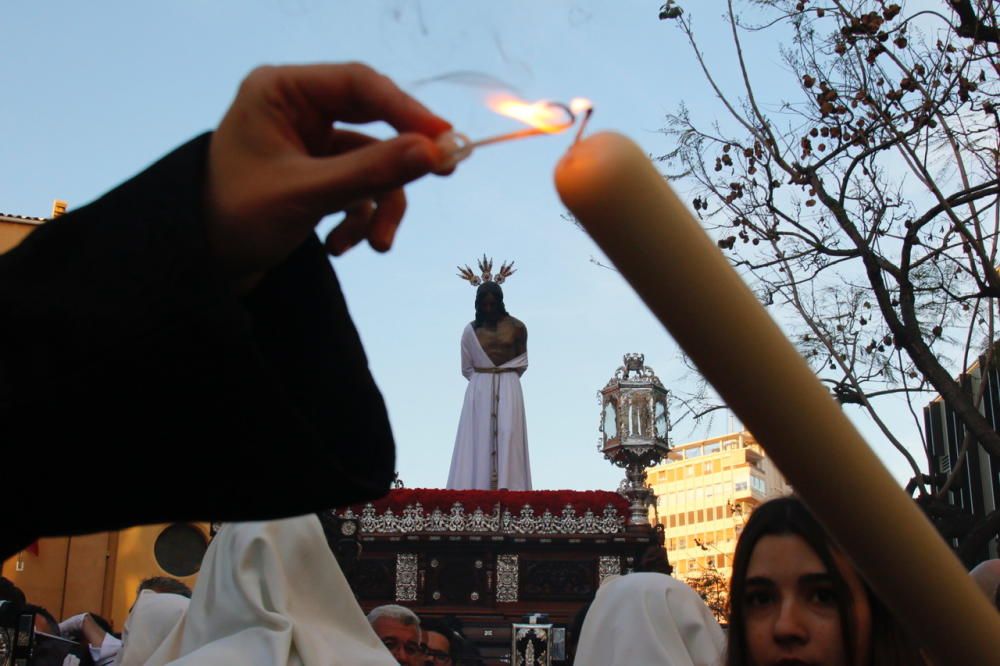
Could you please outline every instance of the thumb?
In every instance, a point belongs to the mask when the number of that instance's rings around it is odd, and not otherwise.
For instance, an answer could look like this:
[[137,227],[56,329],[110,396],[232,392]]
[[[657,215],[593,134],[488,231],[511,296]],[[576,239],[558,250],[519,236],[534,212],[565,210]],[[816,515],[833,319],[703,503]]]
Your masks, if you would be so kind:
[[377,198],[433,171],[445,159],[440,150],[431,139],[421,134],[409,133],[384,141],[376,141],[350,151],[336,155],[311,159],[307,167],[305,195],[316,205],[322,214],[338,211],[360,200]]

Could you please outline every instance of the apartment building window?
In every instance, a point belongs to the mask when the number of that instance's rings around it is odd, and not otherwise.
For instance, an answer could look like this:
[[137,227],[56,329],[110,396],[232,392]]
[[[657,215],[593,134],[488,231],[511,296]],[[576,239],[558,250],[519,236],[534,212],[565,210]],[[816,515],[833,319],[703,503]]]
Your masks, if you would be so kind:
[[704,522],[704,511],[699,509],[697,512],[697,519],[699,523]]
[[711,462],[713,461],[708,461],[703,464],[703,474],[712,474],[715,469],[715,464],[719,461]]
[[669,518],[669,526],[672,528],[677,526],[676,524],[676,520],[677,516],[675,514],[671,514]]
[[686,537],[680,537],[677,539],[677,543],[678,549],[682,549],[686,548]]
[[687,512],[687,518],[688,524],[694,524],[694,511],[691,511]]
[[739,481],[734,483],[734,490],[737,492],[744,491],[748,489],[748,481]]

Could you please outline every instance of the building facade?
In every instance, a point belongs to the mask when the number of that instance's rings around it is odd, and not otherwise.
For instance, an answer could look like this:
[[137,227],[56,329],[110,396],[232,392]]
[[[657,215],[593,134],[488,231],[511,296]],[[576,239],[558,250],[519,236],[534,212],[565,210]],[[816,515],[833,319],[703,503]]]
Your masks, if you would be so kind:
[[46,221],[45,218],[27,217],[0,213],[0,254],[4,253],[18,244],[33,230]]
[[728,583],[732,570],[732,561],[737,539],[747,518],[754,508],[769,498],[788,494],[793,490],[749,432],[744,431],[674,446],[667,461],[648,470],[647,479],[657,498],[649,518],[664,527],[666,549],[676,577],[686,580],[717,577]]
[[[998,508],[997,502],[1000,495],[1000,460],[991,455],[974,440],[968,448],[969,454],[948,493],[947,502],[978,522]],[[934,474],[936,483],[944,481],[959,464],[960,453],[965,433],[964,426],[951,407],[938,396],[924,407],[923,413],[930,467]],[[974,397],[982,395],[979,410],[996,431],[1000,425],[1000,373],[996,360],[988,367],[984,356],[957,379],[965,391]],[[981,560],[999,556],[995,538],[976,557]]]

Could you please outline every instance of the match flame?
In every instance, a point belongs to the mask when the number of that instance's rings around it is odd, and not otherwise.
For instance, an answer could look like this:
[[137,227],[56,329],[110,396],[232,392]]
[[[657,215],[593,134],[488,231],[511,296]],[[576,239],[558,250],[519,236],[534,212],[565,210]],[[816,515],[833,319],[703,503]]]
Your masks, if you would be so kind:
[[490,97],[487,101],[488,106],[498,113],[516,119],[538,130],[548,133],[556,133],[566,130],[574,124],[575,120],[573,116],[564,105],[543,100],[529,103],[507,94],[499,94]]
[[569,106],[574,115],[578,116],[591,110],[592,110],[593,106],[589,99],[577,97],[571,100]]

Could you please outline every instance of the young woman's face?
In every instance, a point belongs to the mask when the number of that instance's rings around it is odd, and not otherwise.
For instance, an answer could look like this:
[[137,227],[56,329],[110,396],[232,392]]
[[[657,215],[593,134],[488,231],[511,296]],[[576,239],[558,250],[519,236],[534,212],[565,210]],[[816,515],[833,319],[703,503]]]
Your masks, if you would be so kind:
[[770,535],[761,538],[752,552],[748,565],[743,605],[746,622],[746,639],[751,666],[866,666],[871,634],[871,612],[862,583],[847,560],[835,550],[834,555],[840,576],[846,581],[851,594],[849,615],[853,620],[857,645],[856,654],[849,655],[845,646],[834,579],[821,560],[804,539],[795,535]]

